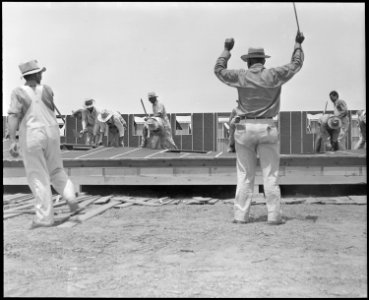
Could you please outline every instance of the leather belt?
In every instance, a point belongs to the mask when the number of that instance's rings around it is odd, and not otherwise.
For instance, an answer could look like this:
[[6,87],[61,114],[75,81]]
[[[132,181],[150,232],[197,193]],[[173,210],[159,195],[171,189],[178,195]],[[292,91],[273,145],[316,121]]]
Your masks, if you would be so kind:
[[272,119],[272,117],[253,117],[239,116],[240,120],[247,119]]

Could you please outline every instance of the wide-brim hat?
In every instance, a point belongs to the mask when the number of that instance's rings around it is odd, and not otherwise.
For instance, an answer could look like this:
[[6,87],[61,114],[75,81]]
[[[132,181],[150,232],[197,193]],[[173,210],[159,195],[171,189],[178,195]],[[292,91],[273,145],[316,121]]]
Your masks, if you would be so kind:
[[99,121],[104,123],[106,122],[112,117],[113,113],[112,111],[107,110],[103,110],[98,114],[97,118]]
[[20,70],[22,74],[22,78],[23,77],[27,75],[33,74],[46,71],[46,68],[44,67],[39,67],[38,62],[37,60],[33,60],[28,62],[20,64],[19,67]]
[[86,109],[89,108],[94,107],[95,103],[95,100],[91,98],[89,98],[84,101],[84,106]]
[[329,117],[327,122],[328,126],[332,129],[337,129],[341,128],[342,124],[342,123],[341,119],[335,116],[330,116],[332,117]]
[[252,48],[252,47],[248,49],[248,54],[243,55],[242,54],[241,59],[247,62],[247,59],[252,58],[270,58],[270,56],[265,54],[264,48]]
[[149,92],[148,95],[149,100],[151,98],[156,98],[159,96],[154,92]]

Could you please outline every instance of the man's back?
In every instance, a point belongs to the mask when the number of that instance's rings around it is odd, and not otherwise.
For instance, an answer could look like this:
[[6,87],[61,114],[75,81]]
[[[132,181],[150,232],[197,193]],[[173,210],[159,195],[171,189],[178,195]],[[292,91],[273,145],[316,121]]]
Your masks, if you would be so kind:
[[227,62],[231,55],[226,49],[218,59],[215,66],[214,71],[219,80],[228,85],[237,88],[240,110],[247,117],[273,117],[278,114],[280,107],[280,97],[282,85],[288,81],[301,69],[304,59],[304,55],[301,47],[296,46],[292,56],[291,62],[281,67],[266,69],[262,63],[256,63],[251,65],[248,70],[227,70]]

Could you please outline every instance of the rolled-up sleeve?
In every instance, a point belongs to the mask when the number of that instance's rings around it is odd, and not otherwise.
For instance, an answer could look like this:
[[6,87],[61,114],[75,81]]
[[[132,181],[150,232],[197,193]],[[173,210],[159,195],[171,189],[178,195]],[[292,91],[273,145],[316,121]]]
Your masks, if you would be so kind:
[[231,56],[230,52],[228,50],[224,50],[217,60],[215,65],[214,72],[218,79],[229,86],[236,87],[240,86],[239,81],[239,76],[240,70],[228,70],[227,67],[227,63]]
[[13,90],[11,97],[10,105],[7,113],[10,115],[10,114],[15,115],[19,118],[22,114],[22,108],[23,106],[21,101],[18,96],[17,91],[18,90]]

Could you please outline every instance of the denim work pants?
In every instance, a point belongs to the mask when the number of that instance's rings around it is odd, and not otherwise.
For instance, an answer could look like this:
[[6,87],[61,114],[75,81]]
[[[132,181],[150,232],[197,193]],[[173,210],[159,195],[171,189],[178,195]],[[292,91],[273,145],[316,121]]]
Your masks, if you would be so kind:
[[50,185],[52,184],[56,191],[68,201],[75,201],[75,192],[74,185],[68,177],[64,169],[60,151],[60,135],[58,126],[43,127],[23,130],[20,131],[20,145],[27,178],[29,186],[35,198],[35,212],[36,210],[35,222],[51,226],[54,222],[54,215],[52,197]]
[[257,162],[257,155],[259,156],[263,177],[264,190],[266,197],[268,216],[268,221],[280,221],[282,213],[280,203],[281,196],[278,181],[279,163],[280,159],[279,142],[279,135],[278,130],[272,119],[251,119],[249,120],[242,120],[236,127],[235,135],[237,162],[237,184],[236,195],[234,205],[234,219],[238,221],[244,221],[248,222],[253,194],[254,185]]

